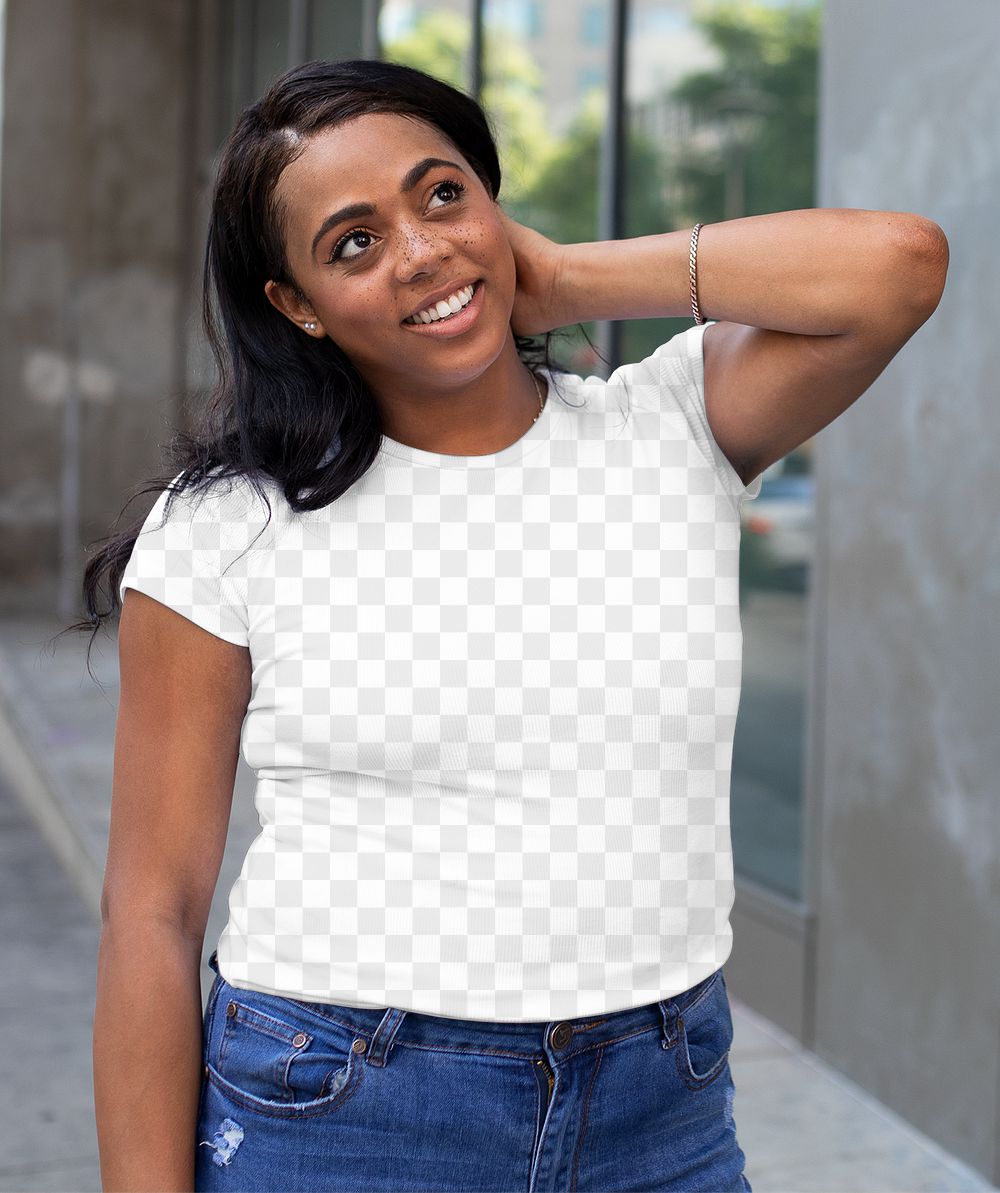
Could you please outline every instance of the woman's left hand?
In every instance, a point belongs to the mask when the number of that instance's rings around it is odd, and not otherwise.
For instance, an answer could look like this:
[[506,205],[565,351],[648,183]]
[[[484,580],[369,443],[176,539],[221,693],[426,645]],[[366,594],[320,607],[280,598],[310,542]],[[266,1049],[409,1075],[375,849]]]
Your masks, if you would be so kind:
[[516,268],[516,289],[511,318],[512,331],[518,335],[535,336],[566,325],[574,321],[561,301],[560,282],[565,246],[552,241],[540,233],[514,220],[500,209],[500,217],[512,249]]

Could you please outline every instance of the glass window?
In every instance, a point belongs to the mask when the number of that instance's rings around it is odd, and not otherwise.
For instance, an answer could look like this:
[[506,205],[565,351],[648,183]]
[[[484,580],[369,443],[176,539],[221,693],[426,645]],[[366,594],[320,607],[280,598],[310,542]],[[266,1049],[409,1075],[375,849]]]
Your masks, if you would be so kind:
[[471,52],[472,32],[470,4],[463,0],[454,0],[450,3],[434,3],[421,0],[384,0],[378,20],[383,59],[415,67],[464,90],[468,88],[471,72]]
[[595,4],[591,3],[585,5],[580,12],[580,39],[585,46],[601,46],[607,42],[608,34],[608,13],[606,4]]
[[253,4],[244,6],[253,8],[253,66],[252,73],[254,98],[263,93],[274,79],[289,67],[290,0],[253,0]]
[[409,0],[384,0],[380,6],[379,21],[380,37],[385,42],[392,42],[412,32],[417,20],[417,6]]
[[[820,3],[697,4],[686,0],[634,0],[627,49],[625,236],[637,236],[752,215],[813,206]],[[811,441],[766,470],[759,497],[744,510],[740,567],[744,640],[743,692],[733,751],[732,836],[736,871],[796,900],[802,897],[802,837],[808,589],[814,542],[814,490]],[[623,359],[640,359],[677,332],[693,325],[689,318],[625,322],[622,333]]]
[[341,0],[312,0],[309,11],[309,40],[307,60],[322,58],[330,60],[346,60],[364,56],[363,46],[364,40],[363,29],[364,7],[363,0],[353,0],[348,4]]
[[589,92],[595,88],[601,89],[605,86],[606,70],[603,64],[589,64],[581,66],[578,70],[578,95],[582,101]]
[[[608,25],[608,5],[572,0],[544,6],[544,22],[539,18],[536,35],[530,36],[511,27],[508,0],[486,0],[484,7],[484,100],[498,137],[503,175],[501,201],[510,215],[561,243],[594,240],[598,230],[598,183],[600,154],[607,106],[605,52],[582,46],[583,11],[591,10],[590,20],[605,31]],[[552,338],[552,354],[563,366],[586,376],[601,367],[586,338],[595,339],[595,324],[565,329]]]
[[[263,93],[271,82],[291,65],[293,12],[291,0],[220,0],[216,9],[218,54],[217,79],[216,141],[219,145],[228,134],[239,111]],[[364,0],[311,0],[306,9],[309,23],[306,32],[305,60],[312,58],[347,59],[363,55]]]
[[505,28],[519,38],[530,39],[538,37],[541,31],[542,12],[539,0],[494,0],[491,11],[491,20],[496,26]]
[[542,19],[543,13],[541,0],[531,0],[524,5],[527,11],[525,35],[532,38],[540,37],[542,31]]

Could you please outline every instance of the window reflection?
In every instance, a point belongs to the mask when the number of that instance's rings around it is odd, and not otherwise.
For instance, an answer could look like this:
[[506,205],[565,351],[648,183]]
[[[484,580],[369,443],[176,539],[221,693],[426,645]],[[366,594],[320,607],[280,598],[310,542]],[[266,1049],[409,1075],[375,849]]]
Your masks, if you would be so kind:
[[[813,207],[818,53],[820,14],[818,3],[693,4],[685,0],[633,0],[628,44],[627,91],[628,160],[625,235],[634,236],[770,212]],[[814,483],[810,442],[767,469],[759,497],[743,509],[740,570],[744,648],[743,691],[733,750],[731,813],[734,862],[737,872],[793,899],[802,898],[802,845],[808,592],[814,543]],[[691,319],[627,321],[622,338],[624,360],[639,359],[691,323]]]
[[744,632],[744,688],[734,741],[731,809],[734,862],[737,871],[795,900],[803,897],[802,861],[806,667],[808,658],[808,595],[815,539],[812,440],[766,469],[758,498],[743,508],[740,564],[741,616]]
[[423,3],[418,0],[385,0],[380,10],[379,31],[383,58],[422,70],[460,89],[467,90],[471,73],[470,53],[472,38],[470,5],[463,0],[454,0],[450,3]]
[[[598,194],[601,142],[606,120],[606,36],[609,25],[609,4],[604,0],[572,0],[542,6],[537,17],[532,13],[536,6],[516,0],[485,0],[484,11],[485,102],[496,125],[504,177],[502,203],[511,215],[561,243],[591,241],[598,236]],[[553,357],[563,366],[584,376],[598,372],[601,365],[586,338],[595,339],[595,326],[589,323],[584,330],[569,327],[552,339]]]

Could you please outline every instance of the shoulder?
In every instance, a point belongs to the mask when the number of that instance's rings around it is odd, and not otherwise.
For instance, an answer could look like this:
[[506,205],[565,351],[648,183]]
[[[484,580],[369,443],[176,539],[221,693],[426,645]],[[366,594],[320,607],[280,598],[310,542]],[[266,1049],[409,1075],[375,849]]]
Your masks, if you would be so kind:
[[262,476],[249,477],[245,474],[224,474],[218,468],[194,480],[188,479],[188,472],[181,472],[174,477],[160,498],[160,502],[177,508],[179,515],[198,520],[217,520],[221,518],[267,518],[269,509],[278,514],[286,504],[280,488],[273,479]]
[[700,382],[704,333],[711,324],[705,323],[678,332],[632,363],[623,365],[613,373],[608,383],[627,382],[642,384],[662,385],[666,382],[695,383]]
[[616,409],[627,399],[630,408],[663,411],[665,399],[669,406],[672,395],[682,407],[688,400],[701,394],[704,385],[703,340],[707,323],[680,331],[639,357],[616,368],[607,379],[594,375],[581,380],[580,385],[590,405],[603,404],[609,409]]
[[191,481],[188,471],[176,474],[159,496],[147,515],[139,537],[162,541],[164,546],[187,547],[199,551],[241,551],[254,544],[261,545],[273,540],[274,530],[284,522],[287,506],[280,488],[273,480],[249,478],[245,475],[223,475],[217,470]]

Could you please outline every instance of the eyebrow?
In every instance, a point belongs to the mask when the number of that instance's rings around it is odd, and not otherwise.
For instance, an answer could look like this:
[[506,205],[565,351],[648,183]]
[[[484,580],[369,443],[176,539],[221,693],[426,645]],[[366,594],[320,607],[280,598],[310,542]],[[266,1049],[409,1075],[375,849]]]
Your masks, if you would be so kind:
[[[356,203],[344,207],[334,212],[326,218],[312,240],[312,253],[314,257],[319,243],[334,227],[343,222],[377,214],[376,205],[369,203]],[[465,172],[461,166],[451,160],[432,157],[426,157],[417,162],[403,177],[400,187],[400,194],[407,194],[415,188],[427,172],[436,167],[448,167]]]

